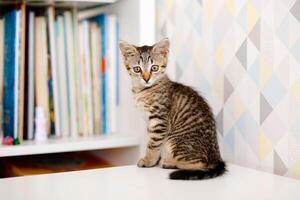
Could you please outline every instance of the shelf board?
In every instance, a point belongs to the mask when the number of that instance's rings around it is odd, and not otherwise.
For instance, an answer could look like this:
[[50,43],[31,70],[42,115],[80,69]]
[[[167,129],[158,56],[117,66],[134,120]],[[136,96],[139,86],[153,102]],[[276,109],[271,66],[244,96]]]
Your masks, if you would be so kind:
[[27,0],[27,5],[54,5],[57,7],[75,7],[81,9],[86,8],[93,7],[101,5],[114,3],[118,0],[47,0],[39,4],[35,1],[35,2],[31,0]]
[[[105,4],[109,4],[114,3],[119,0],[25,0],[25,2],[27,5],[34,6],[41,6],[54,5],[57,7],[72,7],[81,8],[79,9],[97,6]],[[22,0],[0,0],[0,5],[6,5],[22,3],[24,1]]]
[[137,137],[121,135],[113,135],[111,136],[99,136],[81,137],[75,138],[53,139],[49,139],[44,142],[26,141],[20,145],[10,146],[0,145],[0,157],[16,156],[27,155],[39,154],[54,153],[64,152],[79,151],[92,150],[107,149],[137,146],[139,145],[139,141]]

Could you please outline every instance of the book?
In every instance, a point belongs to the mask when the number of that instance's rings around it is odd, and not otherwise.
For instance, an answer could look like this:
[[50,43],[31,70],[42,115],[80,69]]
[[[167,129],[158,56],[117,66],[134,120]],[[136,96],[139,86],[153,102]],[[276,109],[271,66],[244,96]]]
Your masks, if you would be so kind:
[[116,106],[118,107],[120,104],[120,77],[121,61],[122,60],[121,57],[118,43],[120,40],[120,28],[119,23],[117,20],[116,27],[117,30],[116,39],[117,42],[118,40],[116,49],[117,55],[117,64],[116,68],[117,66],[116,75],[116,89],[117,95],[116,93],[117,99]]
[[48,32],[50,56],[50,69],[52,81],[52,88],[50,88],[53,95],[54,110],[53,113],[51,120],[54,125],[54,131],[56,136],[61,136],[61,125],[60,127],[61,121],[61,115],[59,105],[60,105],[59,98],[59,84],[57,62],[56,47],[56,43],[54,17],[54,8],[55,7],[51,6],[47,8],[48,20]]
[[84,135],[90,135],[94,133],[93,107],[92,88],[92,76],[91,65],[90,38],[89,21],[85,20],[80,23],[80,36],[81,40],[80,44],[81,66],[81,80],[82,86],[83,108],[84,123],[83,127]]
[[2,124],[3,108],[3,98],[4,80],[4,37],[5,39],[4,30],[4,25],[5,21],[4,18],[1,18],[0,21],[0,117],[0,140],[3,136]]
[[15,141],[15,144],[19,144],[23,141],[24,135],[24,119],[25,113],[24,115],[25,107],[25,103],[24,105],[25,99],[25,54],[26,34],[26,5],[23,3],[21,6],[20,12],[19,18],[20,16],[19,26],[20,30],[19,31],[20,38],[19,43],[19,48],[20,52],[19,57],[20,61],[19,66],[19,74],[18,78],[19,82],[18,89],[19,87],[18,94],[18,109],[19,121],[18,130],[19,140]]
[[85,55],[84,46],[85,48],[84,39],[84,24],[82,23],[81,22],[78,26],[79,52],[79,77],[78,81],[80,81],[80,85],[78,89],[79,96],[78,101],[78,112],[80,116],[81,114],[81,120],[82,120],[80,124],[80,134],[85,136],[86,135],[88,134],[88,121],[87,123],[88,118],[86,109],[85,96],[85,81],[85,73],[84,68],[86,60]]
[[94,122],[93,107],[92,86],[92,82],[91,55],[91,39],[90,35],[89,22],[85,21],[83,22],[84,26],[84,34],[85,38],[84,42],[85,46],[84,51],[85,49],[85,56],[86,60],[84,68],[85,68],[86,84],[86,89],[85,87],[86,93],[86,103],[87,107],[88,125],[88,135],[92,135],[94,132]]
[[27,71],[28,69],[27,78],[28,79],[27,86],[27,100],[28,98],[27,105],[27,132],[26,139],[30,140],[33,139],[34,135],[34,114],[35,96],[35,92],[34,88],[35,82],[35,13],[32,11],[29,12],[28,43],[28,56]]
[[57,56],[58,76],[59,82],[58,80],[60,90],[59,91],[59,102],[60,102],[59,106],[61,117],[61,134],[64,138],[70,135],[70,116],[69,106],[68,83],[68,72],[66,64],[66,57],[65,36],[65,32],[64,21],[63,16],[57,16],[56,23],[56,40]]
[[76,96],[77,102],[76,100],[77,112],[77,125],[78,133],[79,135],[83,135],[83,125],[84,121],[83,116],[83,105],[82,88],[80,66],[79,38],[79,29],[78,16],[78,12],[76,8],[73,8],[72,11],[72,18],[74,34],[74,40],[73,38],[74,46],[74,55],[75,61],[74,65],[76,73],[75,74],[75,79],[76,79],[75,83],[76,91]]
[[[53,73],[52,60],[53,56],[50,55],[52,54],[51,47],[50,37],[49,16],[48,17],[47,14],[48,9],[45,10],[45,14],[41,15],[46,18],[46,22],[47,32],[46,31],[47,37],[47,49],[48,67],[47,72],[48,70],[48,77],[47,82],[48,88],[49,108],[49,116],[50,136],[55,136],[55,129],[56,124],[55,121],[55,117],[54,98],[54,84]],[[43,129],[44,129],[42,124],[44,123],[43,120],[43,115],[42,111],[40,111],[39,107],[37,107],[35,112],[36,132],[36,138],[35,138],[37,141],[44,140],[45,137],[42,135],[46,135],[48,134],[43,134]],[[39,114],[36,113],[39,112]]]
[[102,101],[101,97],[102,93],[101,88],[101,29],[96,23],[92,22],[90,24],[90,30],[91,38],[90,42],[91,54],[92,76],[92,88],[93,96],[92,94],[93,99],[94,129],[94,133],[98,135],[101,134],[102,130],[102,126],[101,107]]
[[50,133],[50,118],[49,103],[48,78],[48,66],[47,51],[48,47],[47,38],[47,33],[46,18],[43,16],[39,16],[35,18],[35,50],[36,48],[35,55],[35,77],[36,83],[35,87],[36,99],[36,107],[40,107],[43,108],[45,117],[46,117],[47,131],[48,136]]
[[[20,24],[21,18],[20,20],[21,10],[17,11],[16,20],[16,38],[15,43],[16,41],[14,52],[15,50],[15,65],[14,82],[15,80],[14,89],[14,116],[15,120],[14,121],[14,144],[15,142],[15,141],[19,140],[19,126],[20,122],[19,115],[19,97],[20,89],[19,85],[20,79],[20,37]],[[5,34],[8,35],[8,34],[9,33]]]
[[14,9],[5,14],[5,37],[4,42],[5,46],[4,69],[4,88],[3,111],[3,127],[4,137],[3,144],[12,144],[12,142],[18,140],[19,132],[19,88],[20,54],[20,37],[21,11]]
[[116,116],[117,112],[117,65],[118,60],[117,53],[118,49],[117,34],[117,19],[115,15],[109,15],[108,18],[108,34],[107,53],[107,58],[108,64],[107,64],[108,86],[108,92],[109,90],[108,97],[109,104],[108,108],[109,116],[108,122],[109,120],[109,129],[111,133],[115,133],[117,128],[117,120]]
[[108,100],[109,95],[107,75],[107,69],[108,65],[107,56],[107,51],[108,31],[108,14],[104,13],[98,16],[91,19],[91,20],[96,22],[100,25],[101,29],[102,40],[101,41],[101,49],[102,55],[101,62],[102,82],[102,133],[104,134],[108,134],[109,132],[109,121],[108,123],[109,117],[109,113],[108,109],[109,105],[109,98]]
[[69,101],[70,131],[72,137],[74,137],[78,136],[77,117],[76,87],[76,69],[74,64],[75,60],[74,53],[74,37],[73,39],[74,34],[73,29],[72,12],[70,11],[65,11],[63,14],[64,18],[65,34],[66,59],[67,68],[68,72],[68,89]]
[[78,28],[79,34],[79,53],[80,61],[79,59],[80,64],[79,67],[80,65],[79,71],[80,69],[80,78],[81,86],[79,92],[80,92],[79,104],[79,111],[82,116],[82,122],[81,126],[82,131],[81,134],[85,136],[88,135],[88,120],[87,101],[86,92],[87,94],[86,87],[87,87],[85,71],[86,59],[85,42],[86,44],[85,37],[85,29],[86,27],[84,22],[82,23],[80,23]]

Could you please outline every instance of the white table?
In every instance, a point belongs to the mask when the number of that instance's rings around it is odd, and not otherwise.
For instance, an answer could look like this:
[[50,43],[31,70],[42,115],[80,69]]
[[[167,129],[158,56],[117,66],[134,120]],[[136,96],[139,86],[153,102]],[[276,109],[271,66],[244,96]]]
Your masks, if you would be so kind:
[[300,181],[294,179],[282,177],[233,165],[229,165],[229,171],[225,176],[213,179],[201,181],[174,181],[167,178],[170,170],[162,169],[157,167],[153,168],[138,168],[135,166],[129,166],[73,172],[12,178],[0,179],[0,199],[3,200],[46,200],[50,199],[61,200],[79,200],[92,199],[103,200],[110,199],[123,200],[127,199],[150,200],[190,200],[202,199],[205,200],[215,199],[224,200],[257,200],[261,199],[266,200],[270,199],[287,200],[300,200]]

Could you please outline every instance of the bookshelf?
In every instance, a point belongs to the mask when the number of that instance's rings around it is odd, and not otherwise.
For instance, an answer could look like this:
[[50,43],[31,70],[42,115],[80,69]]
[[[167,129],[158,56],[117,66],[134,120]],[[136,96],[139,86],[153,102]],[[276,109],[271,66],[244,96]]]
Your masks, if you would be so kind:
[[[146,134],[146,130],[142,114],[135,107],[133,98],[131,92],[131,83],[126,71],[121,66],[120,73],[120,103],[117,109],[117,132],[107,137],[101,136],[96,136],[65,138],[56,139],[52,138],[42,143],[37,143],[33,141],[26,141],[20,145],[8,146],[0,145],[0,157],[19,156],[23,156],[37,154],[58,153],[63,152],[80,151],[95,150],[95,153],[108,155],[105,158],[116,165],[125,163],[128,164],[134,164],[137,160],[143,148]],[[30,6],[44,6],[53,5],[59,8],[66,8],[78,10],[78,21],[88,17],[93,16],[93,12],[84,11],[88,8],[97,11],[101,10],[106,12],[115,14],[118,18],[120,39],[139,45],[146,44],[152,44],[155,40],[155,0],[15,0],[11,1],[0,1],[0,8],[6,6],[7,4],[14,5],[22,2]]]

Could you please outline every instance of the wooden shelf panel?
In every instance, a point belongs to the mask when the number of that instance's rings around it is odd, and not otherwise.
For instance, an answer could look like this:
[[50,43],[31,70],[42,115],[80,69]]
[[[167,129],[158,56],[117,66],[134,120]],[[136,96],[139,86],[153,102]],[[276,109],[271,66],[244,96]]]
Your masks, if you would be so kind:
[[139,141],[137,137],[121,135],[113,135],[111,136],[101,136],[81,137],[75,138],[53,139],[49,139],[45,142],[25,141],[22,145],[10,146],[0,145],[0,157],[16,156],[27,155],[39,154],[54,153],[64,152],[79,151],[92,150],[107,149],[137,146],[139,145]]

